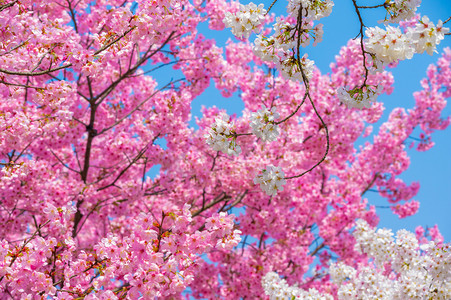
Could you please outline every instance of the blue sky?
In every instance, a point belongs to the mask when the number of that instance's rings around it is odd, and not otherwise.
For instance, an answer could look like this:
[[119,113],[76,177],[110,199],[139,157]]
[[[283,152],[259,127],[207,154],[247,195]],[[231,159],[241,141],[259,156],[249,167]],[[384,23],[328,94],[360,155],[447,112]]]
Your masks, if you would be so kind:
[[[447,242],[451,242],[451,218],[449,214],[451,210],[451,162],[450,158],[451,148],[451,129],[437,132],[432,136],[435,146],[427,152],[408,151],[411,161],[410,168],[400,176],[407,183],[419,181],[421,186],[420,191],[414,199],[420,201],[420,208],[418,213],[414,216],[402,219],[392,214],[391,209],[377,208],[381,218],[379,226],[397,230],[403,228],[413,231],[417,225],[429,226],[438,225]],[[314,47],[308,47],[305,51],[323,73],[328,73],[330,64],[338,53],[341,47],[358,34],[359,24],[351,0],[347,1],[337,0],[331,16],[320,21],[324,24],[324,31],[323,42]],[[377,100],[384,102],[386,109],[385,113],[378,124],[387,120],[388,114],[394,107],[404,107],[409,108],[414,105],[414,99],[412,93],[420,89],[420,80],[425,76],[425,72],[428,65],[437,61],[444,47],[451,47],[451,36],[447,36],[438,47],[438,54],[431,56],[426,54],[416,55],[412,60],[402,61],[397,68],[391,70],[395,78],[394,91],[390,96],[383,95]],[[244,106],[238,97],[223,98],[214,87],[210,87],[207,91],[195,100],[192,105],[192,116],[200,116],[201,105],[210,106],[214,105],[226,109],[229,114],[235,113],[240,116]],[[451,16],[451,1],[445,0],[424,0],[418,11],[423,15],[427,15],[435,24],[439,19],[444,20]],[[219,46],[224,46],[227,39],[233,38],[229,29],[223,32],[211,31],[203,24],[200,31],[208,38],[214,38]],[[368,10],[363,13],[365,25],[370,26],[384,26],[376,21],[384,18],[384,10]],[[371,204],[386,206],[388,202],[375,193],[366,193]],[[285,13],[286,1],[279,0],[271,11],[277,14]],[[450,116],[451,110],[449,106],[443,112],[443,117]],[[359,4],[375,5],[374,1],[360,1]],[[265,8],[273,1],[265,1]],[[240,1],[245,4],[251,1]],[[451,22],[446,25],[451,27]]]

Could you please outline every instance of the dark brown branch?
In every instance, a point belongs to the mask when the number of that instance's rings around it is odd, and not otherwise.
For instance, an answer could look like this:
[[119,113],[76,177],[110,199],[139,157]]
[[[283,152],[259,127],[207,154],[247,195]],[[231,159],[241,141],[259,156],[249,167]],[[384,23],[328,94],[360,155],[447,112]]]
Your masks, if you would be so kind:
[[309,255],[309,256],[313,256],[317,254],[318,252],[319,251],[326,246],[324,240],[320,245],[315,248]]
[[264,233],[263,231],[260,237],[258,245],[258,249],[261,249],[261,247],[264,243],[263,239],[265,235],[265,231]]
[[330,148],[330,144],[329,133],[328,128],[322,118],[319,114],[310,96],[310,94],[308,97],[318,118],[319,118],[326,132],[326,149],[324,154],[320,161],[319,161],[312,167],[306,171],[298,175],[284,178],[286,179],[290,179],[302,177],[304,175],[308,173],[314,169],[322,163],[326,158],[328,154]]
[[[93,206],[84,219],[83,222],[80,223],[75,234],[75,237],[80,232],[86,222],[89,218],[91,214],[99,208],[100,208],[106,205],[103,205],[101,206],[102,203],[106,202],[111,199],[115,199],[113,198],[115,197],[107,199],[98,201],[98,203],[97,204]],[[123,202],[127,200],[128,199],[123,199],[119,200],[115,200],[113,203],[114,205],[114,202]]]
[[356,0],[352,0],[355,8],[356,13],[359,19],[360,25],[359,35],[360,37],[360,45],[362,53],[362,62],[365,74],[364,76],[364,80],[361,86],[362,88],[367,85],[366,84],[368,77],[369,71],[366,65],[366,61],[365,54],[370,54],[369,52],[365,51],[363,42],[364,34],[363,29],[365,26],[359,10],[359,6],[357,5]]
[[175,32],[176,31],[172,31],[166,40],[156,49],[150,54],[146,55],[151,50],[151,46],[147,51],[147,52],[145,56],[140,59],[135,65],[116,80],[93,99],[96,101],[97,105],[101,103],[109,94],[109,93],[113,91],[117,85],[123,81],[126,78],[135,72],[140,66],[157,53],[170,41],[173,36]]
[[280,124],[286,121],[296,114],[300,108],[304,103],[307,97],[308,93],[307,89],[305,93],[302,101],[292,113],[282,120],[274,123],[277,125]]
[[363,196],[373,185],[376,180],[379,176],[379,174],[377,171],[374,175],[373,179],[370,182],[364,190],[362,191],[361,196]]
[[[84,159],[83,169],[79,172],[82,180],[86,185],[87,181],[90,164],[91,149],[94,137],[97,135],[97,131],[94,128],[97,106],[94,100],[91,100],[90,103],[91,112],[90,113],[90,121],[86,129],[88,131],[88,135],[85,152]],[[79,231],[77,231],[77,227],[83,216],[80,210],[80,206],[81,206],[84,200],[80,198],[77,202],[76,206],[77,210],[74,217],[74,223],[72,233],[72,237],[75,238]]]
[[77,21],[76,22],[74,7],[73,9],[72,4],[70,0],[65,0],[67,1],[70,14],[72,20],[74,24],[74,28],[77,34],[78,32],[79,34],[78,30]]
[[31,71],[33,73],[42,63],[46,56],[54,50],[58,45],[59,44],[55,44],[54,46],[49,49],[48,50],[45,54],[42,55],[42,56],[36,65]]
[[213,157],[213,162],[211,167],[210,172],[212,172],[215,166],[216,160],[219,156],[219,151],[217,151],[217,153],[215,157]]
[[99,54],[110,47],[111,46],[120,40],[124,37],[136,27],[133,27],[128,30],[123,33],[125,34],[123,34],[109,43],[102,47],[94,53],[94,55],[98,55]]
[[274,0],[268,8],[266,13],[265,16],[269,13],[272,8],[277,1],[278,0]]
[[27,41],[22,42],[18,45],[12,48],[6,52],[1,54],[0,55],[1,56],[8,54],[17,49],[21,47],[27,43],[30,39],[30,38],[26,40]]
[[91,105],[91,109],[90,122],[88,126],[86,128],[88,132],[88,136],[86,146],[84,158],[84,163],[83,168],[80,174],[81,175],[81,179],[86,183],[87,182],[88,172],[90,165],[90,159],[92,143],[94,138],[97,134],[96,130],[94,128],[95,117],[97,106],[95,105]]
[[31,144],[34,141],[30,141],[22,150],[13,160],[13,161],[15,164],[20,157],[21,157]]
[[192,217],[195,217],[200,214],[204,211],[223,201],[227,199],[231,199],[229,198],[231,197],[226,195],[228,194],[222,193],[217,197],[210,203],[206,205],[205,206],[205,207],[200,209],[197,211],[193,213],[192,212]]
[[237,198],[233,203],[228,206],[227,207],[224,211],[226,211],[234,207],[240,203],[241,203],[241,202],[247,194],[248,192],[248,190],[245,190],[241,196],[237,197]]
[[357,6],[357,8],[362,9],[370,9],[382,7],[385,7],[387,5],[384,1],[384,3],[378,5],[370,6]]
[[141,190],[143,190],[145,180],[145,176],[147,167],[147,162],[148,160],[146,156],[144,159],[143,173],[142,178]]
[[1,69],[0,70],[1,73],[4,73],[10,75],[30,76],[37,76],[44,75],[60,70],[68,68],[72,66],[72,63],[69,63],[69,64],[61,66],[51,69],[43,71],[37,72],[26,72],[16,71],[12,71]]
[[19,0],[16,0],[11,2],[0,6],[0,12],[6,9],[15,5],[18,1]]
[[74,169],[71,168],[64,163],[51,149],[50,151],[55,157],[63,166],[69,170],[74,172],[78,174],[80,174],[80,171],[78,171]]
[[[129,163],[123,170],[121,170],[117,177],[114,180],[114,181],[107,185],[96,190],[99,191],[100,191],[112,186],[115,186],[115,183],[126,173],[128,169],[134,165],[145,153],[148,149],[148,144],[138,152],[138,153]],[[154,141],[158,138],[159,134],[152,140]]]
[[82,199],[77,201],[76,208],[77,210],[74,216],[74,224],[72,230],[72,237],[75,238],[79,231],[77,231],[77,229],[78,225],[81,220],[83,216],[83,215],[80,210],[80,207],[84,200]]
[[311,97],[310,92],[309,81],[303,69],[300,58],[300,51],[299,53],[300,45],[300,41],[302,21],[302,4],[298,14],[298,24],[297,51],[297,55],[296,60],[302,76],[306,90],[305,92],[313,108],[316,115],[319,119],[326,133],[326,149],[324,154],[322,158],[312,167],[306,171],[298,175],[284,178],[289,179],[298,178],[308,173],[314,169],[322,163],[326,158],[328,154],[330,148],[330,144],[329,133],[328,128],[324,121],[318,112],[314,103]]

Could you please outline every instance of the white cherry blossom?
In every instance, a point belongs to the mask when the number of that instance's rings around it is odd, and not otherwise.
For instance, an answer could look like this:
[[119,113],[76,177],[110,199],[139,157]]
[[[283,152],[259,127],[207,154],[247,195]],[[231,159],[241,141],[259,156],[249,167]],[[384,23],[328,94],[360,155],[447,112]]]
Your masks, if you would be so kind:
[[254,184],[260,184],[260,188],[268,195],[276,195],[278,191],[283,191],[283,187],[286,183],[286,180],[284,179],[285,173],[280,169],[282,168],[269,165],[261,171],[263,172],[259,174],[254,178]]
[[408,36],[402,33],[400,29],[392,26],[386,26],[386,30],[377,27],[366,28],[365,35],[369,38],[364,41],[366,51],[373,53],[376,57],[376,59],[386,64],[392,63],[401,60],[409,59],[413,57],[415,50],[412,46]]
[[251,120],[250,125],[254,134],[265,142],[270,141],[275,141],[280,134],[278,125],[273,121],[281,116],[276,112],[276,107],[272,107],[272,109],[268,110],[265,105],[261,105],[262,109],[255,112],[251,114]]
[[261,4],[257,5],[251,2],[247,5],[240,4],[240,11],[235,14],[229,13],[231,12],[226,12],[223,21],[226,26],[232,29],[232,33],[236,36],[239,37],[249,38],[252,31],[256,31],[260,30],[262,24],[265,18],[266,10],[262,7],[265,5]]
[[334,5],[333,1],[329,0],[289,0],[287,7],[287,11],[293,18],[297,19],[301,5],[302,5],[302,16],[310,20],[318,20],[324,17],[329,16],[332,11],[332,8]]
[[407,36],[411,39],[416,53],[423,53],[426,51],[429,55],[433,55],[434,52],[436,52],[436,47],[444,38],[444,34],[450,30],[447,28],[443,28],[443,24],[440,20],[436,26],[431,22],[430,22],[428,16],[424,16],[417,24],[414,28],[408,28]]
[[385,21],[392,23],[396,23],[413,18],[417,9],[421,5],[421,0],[393,0],[385,3],[385,7],[389,16]]
[[221,151],[226,154],[238,156],[241,152],[241,148],[236,142],[236,133],[234,129],[234,123],[230,121],[230,117],[225,112],[222,116],[215,119],[215,123],[209,131],[208,134],[204,135],[206,139],[206,143],[211,146],[212,149],[216,151]]
[[350,108],[356,108],[360,109],[364,108],[370,108],[372,103],[375,103],[378,95],[382,92],[382,88],[380,86],[374,89],[367,87],[363,89],[361,88],[356,88],[349,90],[345,87],[340,87],[337,91],[337,96],[341,102],[345,104]]

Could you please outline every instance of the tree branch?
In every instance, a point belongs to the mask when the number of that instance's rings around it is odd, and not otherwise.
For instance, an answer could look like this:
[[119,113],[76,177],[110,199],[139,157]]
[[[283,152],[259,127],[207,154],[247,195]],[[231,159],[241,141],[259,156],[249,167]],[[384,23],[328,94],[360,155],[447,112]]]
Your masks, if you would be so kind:
[[18,1],[19,0],[15,0],[11,2],[0,6],[0,12],[15,5]]

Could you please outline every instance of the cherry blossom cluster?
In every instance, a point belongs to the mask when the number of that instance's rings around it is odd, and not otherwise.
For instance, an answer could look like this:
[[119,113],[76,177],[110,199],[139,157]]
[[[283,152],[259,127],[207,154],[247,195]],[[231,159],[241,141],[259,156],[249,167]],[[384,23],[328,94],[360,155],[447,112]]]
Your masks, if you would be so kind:
[[429,55],[433,55],[434,52],[436,52],[436,47],[444,38],[445,34],[449,32],[449,28],[443,27],[443,22],[440,20],[438,21],[436,26],[431,22],[427,16],[423,16],[418,22],[414,28],[408,28],[407,34],[413,42],[415,52],[420,54],[426,51]]
[[233,14],[227,11],[223,20],[225,27],[232,28],[232,32],[235,36],[240,37],[249,38],[252,31],[256,32],[260,30],[265,18],[266,10],[263,8],[265,4],[259,4],[258,6],[251,2],[246,5],[240,4],[240,11],[235,14]]
[[241,148],[236,142],[236,133],[234,128],[234,124],[228,115],[224,113],[221,117],[216,118],[214,124],[209,131],[205,136],[206,142],[213,150],[217,151],[221,151],[226,154],[238,156],[241,152]]
[[307,20],[318,20],[331,14],[334,5],[333,1],[329,0],[289,0],[287,7],[287,11],[292,18],[297,19],[300,12]]
[[283,77],[287,79],[299,81],[303,82],[305,77],[308,81],[312,77],[313,73],[314,66],[314,62],[308,58],[308,54],[304,54],[300,60],[300,67],[297,60],[294,56],[293,56],[284,52],[281,56],[282,61],[280,65],[280,71]]
[[423,16],[418,22],[414,28],[409,27],[404,34],[398,27],[386,26],[385,30],[378,27],[372,27],[367,29],[365,33],[368,38],[365,41],[365,49],[374,55],[374,67],[379,70],[388,64],[402,60],[411,59],[415,53],[423,53],[425,50],[428,54],[432,55],[440,41],[444,39],[444,35],[450,30],[443,27],[442,21],[438,21],[436,26],[430,21],[427,16]]
[[[261,28],[273,19],[259,6],[246,6],[238,19],[239,2],[224,0],[196,0],[126,1],[122,0],[68,1],[62,6],[53,1],[5,0],[0,5],[0,104],[0,299],[176,299],[189,297],[199,299],[258,299],[266,296],[308,299],[337,298],[337,291],[366,294],[365,282],[380,280],[380,286],[399,285],[424,296],[417,288],[418,277],[431,298],[440,292],[447,296],[449,251],[440,241],[437,227],[416,230],[419,247],[408,233],[398,233],[397,240],[387,231],[351,234],[357,219],[365,219],[375,227],[378,218],[376,209],[365,200],[365,192],[375,189],[401,218],[415,213],[419,203],[411,200],[418,191],[419,184],[406,185],[398,176],[410,167],[405,145],[415,127],[420,133],[416,149],[423,152],[433,146],[432,133],[447,128],[451,120],[441,117],[451,92],[451,50],[446,49],[436,64],[430,67],[410,109],[395,108],[370,141],[357,150],[355,141],[372,133],[371,123],[379,122],[385,107],[378,102],[369,109],[349,111],[339,100],[335,91],[341,86],[365,86],[343,96],[359,100],[364,107],[375,94],[392,92],[394,79],[389,71],[370,73],[363,79],[361,44],[352,40],[338,52],[329,74],[321,74],[298,48],[321,41],[323,31],[317,19],[329,15],[333,2],[312,0],[289,1],[288,15],[277,17],[273,28]],[[222,95],[230,96],[238,90],[245,109],[242,117],[228,117],[215,107],[203,108],[192,127],[193,102],[202,97],[211,82]],[[224,29],[224,17],[241,37],[221,45],[202,31]],[[329,130],[330,146],[325,162],[305,176],[286,176],[310,169],[319,161],[326,147],[325,124]],[[431,33],[410,20],[407,26],[430,39]],[[252,32],[259,34],[255,45],[242,40]],[[251,130],[265,141],[279,141],[263,144],[250,135]],[[209,154],[212,148],[235,156]],[[161,70],[177,80],[153,75]],[[408,2],[394,1],[398,7],[410,7]],[[380,289],[376,283],[371,295],[379,295]],[[241,211],[235,220],[228,212]],[[330,265],[331,256],[341,263]],[[271,196],[263,200],[261,190]],[[289,191],[284,182],[292,179]],[[280,277],[265,273],[275,270]],[[361,246],[354,248],[357,239]]]
[[[215,248],[222,251],[230,250],[240,242],[240,231],[234,228],[234,215],[228,215],[223,212],[207,218],[205,230],[186,233],[192,221],[189,205],[185,205],[182,211],[163,213],[160,220],[155,220],[151,214],[142,213],[133,219],[129,234],[121,235],[110,232],[94,246],[96,257],[83,251],[76,255],[74,240],[69,236],[60,242],[54,237],[43,238],[34,234],[22,247],[11,248],[6,241],[0,241],[0,277],[10,284],[11,294],[18,298],[24,299],[29,295],[40,293],[47,296],[54,296],[57,290],[51,278],[45,270],[50,267],[46,261],[58,251],[57,270],[67,264],[71,264],[73,268],[65,273],[63,291],[75,288],[73,294],[82,295],[87,288],[90,292],[89,299],[103,299],[107,296],[117,299],[115,294],[111,294],[112,290],[119,282],[112,281],[118,275],[129,283],[124,289],[132,299],[142,297],[149,298],[164,296],[182,292],[193,280],[197,267],[198,256]],[[51,220],[39,227],[42,232],[49,232],[48,228],[60,223],[59,227],[67,228],[66,221],[61,222],[61,217],[69,214],[66,209],[50,207],[44,210]],[[90,263],[103,273],[99,277],[93,272],[88,272]],[[68,297],[70,293],[59,291],[59,297]]]
[[234,215],[228,215],[223,212],[213,215],[206,220],[205,230],[187,233],[188,227],[192,221],[190,206],[186,204],[182,211],[162,214],[161,220],[157,221],[149,214],[141,213],[134,221],[135,225],[131,234],[124,238],[111,234],[102,240],[96,247],[98,257],[107,261],[106,275],[94,280],[94,286],[106,285],[112,275],[119,275],[130,283],[128,295],[133,298],[138,298],[142,295],[149,298],[165,296],[182,292],[194,279],[194,275],[198,266],[198,255],[208,252],[215,248],[223,250],[230,250],[240,242],[240,230],[234,230]]
[[[283,49],[285,48],[289,49],[296,41],[288,41],[277,48],[278,44],[274,41],[282,41],[289,32],[287,32],[277,37],[271,37],[267,38],[260,35],[255,39],[253,51],[255,55],[259,57],[264,61],[271,62],[275,64],[284,78],[296,81],[302,81],[304,80],[301,69],[301,67],[307,80],[308,80],[312,77],[314,65],[313,61],[309,59],[307,54],[303,55],[300,60],[301,66],[299,66],[298,62],[293,53]],[[318,37],[323,36],[319,26],[316,32]]]
[[272,107],[271,110],[268,110],[265,105],[262,105],[261,109],[251,114],[251,118],[250,125],[254,134],[264,142],[271,141],[275,141],[280,134],[279,130],[279,126],[273,121],[281,116],[277,112],[276,107]]
[[296,286],[289,286],[285,279],[281,279],[277,273],[273,272],[268,272],[262,279],[262,285],[266,295],[268,295],[271,300],[291,300],[295,299],[314,300],[318,299],[325,300],[331,300],[334,298],[330,295],[324,294],[313,288],[311,288],[307,291],[303,289]]
[[399,230],[396,235],[396,241],[390,229],[372,229],[365,220],[358,219],[354,235],[356,239],[355,249],[366,254],[375,266],[363,266],[357,270],[340,262],[332,265],[330,269],[331,278],[339,287],[338,293],[339,299],[353,299],[360,297],[371,299],[377,298],[384,299],[449,299],[451,295],[451,249],[449,245],[439,242],[431,241],[420,245],[414,233],[404,230]]
[[35,98],[35,102],[39,105],[49,114],[54,115],[64,121],[72,119],[72,114],[74,114],[70,111],[70,107],[71,101],[67,98],[73,97],[74,89],[71,84],[64,81],[60,81],[58,82],[51,82],[42,89],[38,89]]
[[337,91],[337,96],[340,101],[348,106],[348,107],[362,109],[363,107],[370,108],[372,103],[375,103],[378,95],[382,93],[382,86],[373,89],[369,87],[364,88],[358,87],[350,90],[346,87],[340,87]]
[[329,274],[331,279],[335,284],[339,285],[348,280],[356,275],[356,270],[352,267],[347,265],[342,262],[335,262],[337,263],[332,263],[329,268]]
[[[293,36],[294,27],[288,22],[278,17],[274,27],[275,32],[272,36],[268,37],[262,35],[258,35],[255,40],[253,50],[255,55],[259,57],[264,61],[274,63],[284,77],[284,78],[297,81],[303,81],[304,79],[300,68],[302,67],[307,80],[311,78],[313,72],[314,62],[308,58],[307,54],[303,54],[300,61],[301,65],[300,67],[295,56],[295,55],[290,49],[296,46],[297,40]],[[314,45],[322,40],[323,31],[322,28],[322,24],[312,27],[312,21],[304,21],[303,32],[300,37],[300,42],[302,46],[306,46],[310,43],[311,39],[314,39]]]
[[[414,234],[406,230],[399,230],[394,241],[392,230],[384,229],[373,230],[364,220],[358,219],[354,233],[356,240],[355,249],[366,254],[369,260],[360,262],[357,269],[342,262],[332,263],[329,268],[330,279],[338,288],[336,294],[340,300],[363,299],[383,299],[387,300],[418,299],[449,299],[451,295],[451,249],[449,245],[431,241],[420,245]],[[320,293],[314,289],[305,290],[295,285],[291,286],[275,272],[268,272],[262,279],[262,285],[266,294],[272,299],[334,299],[334,293],[327,291]]]
[[[412,58],[415,53],[422,53],[426,52],[432,55],[440,41],[444,39],[444,35],[450,30],[443,27],[442,21],[438,20],[437,27],[430,21],[426,15],[413,26],[409,27],[404,32],[398,27],[386,26],[385,30],[379,27],[371,27],[366,29],[365,33],[367,37],[364,42],[365,46],[365,51],[371,55],[371,72],[381,72],[388,65],[403,60]],[[381,91],[379,87],[373,88],[367,85],[363,85],[352,89],[341,87],[337,90],[337,95],[339,99],[349,107],[360,108],[358,109],[371,107],[371,103],[375,103],[377,98]],[[388,4],[387,9],[391,15],[397,20],[409,17],[415,19],[413,15],[414,12],[421,1],[396,1]]]
[[256,175],[254,179],[254,184],[260,184],[260,188],[265,191],[267,195],[276,195],[278,191],[283,191],[283,187],[286,183],[286,180],[284,178],[285,174],[280,167],[276,167],[269,164],[266,168],[262,170],[262,173]]
[[[316,0],[314,1],[290,1],[287,7],[288,12],[292,20],[296,20],[299,12],[302,6],[302,31],[297,30],[295,25],[286,19],[278,17],[273,27],[275,31],[273,35],[268,37],[262,34],[258,35],[254,42],[254,53],[264,61],[274,63],[285,78],[297,81],[309,80],[312,75],[314,63],[306,57],[308,55],[303,55],[299,63],[295,54],[291,49],[297,45],[298,38],[301,45],[305,47],[314,39],[314,45],[322,40],[323,31],[321,23],[313,27],[313,21],[318,20],[323,17],[327,16],[331,13],[333,2],[329,1]],[[232,32],[235,36],[248,38],[252,30],[256,31],[262,27],[263,14],[267,12],[262,8],[261,3],[258,7],[251,2],[248,6],[241,6],[240,12],[235,15],[228,13],[224,19],[224,22],[227,27],[232,27]],[[257,11],[261,15],[255,14]]]
[[377,67],[381,68],[379,61],[383,66],[398,61],[412,58],[414,54],[414,48],[412,47],[408,36],[403,33],[400,28],[390,26],[386,26],[385,30],[379,27],[371,27],[366,29],[365,33],[368,38],[365,41],[365,49],[370,52],[375,54],[377,61]]
[[384,6],[389,16],[385,21],[392,23],[396,23],[413,18],[417,9],[420,5],[422,0],[393,0],[385,2]]
[[[232,214],[228,215],[228,214],[224,212],[219,212],[221,213],[216,213],[206,220],[205,228],[211,233],[211,239],[217,239],[217,242],[215,246],[217,249],[230,250],[234,247],[238,245],[241,240],[240,236],[241,232],[240,230],[234,229],[234,223],[233,221],[235,216]],[[205,239],[205,237],[202,238]]]

